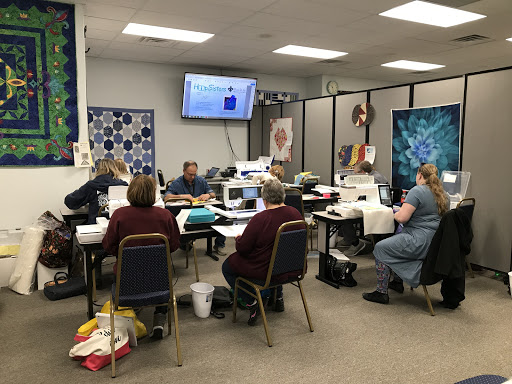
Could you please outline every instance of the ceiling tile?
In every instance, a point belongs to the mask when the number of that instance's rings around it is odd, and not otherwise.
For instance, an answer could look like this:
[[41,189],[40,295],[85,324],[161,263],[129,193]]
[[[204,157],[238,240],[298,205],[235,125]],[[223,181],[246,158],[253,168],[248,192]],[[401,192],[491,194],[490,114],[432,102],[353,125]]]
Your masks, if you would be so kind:
[[215,21],[192,18],[155,12],[145,11],[139,11],[132,17],[131,22],[171,28],[182,29],[215,34],[227,28],[229,24],[217,22]]
[[86,4],[85,15],[87,16],[100,18],[113,20],[128,21],[134,15],[137,10],[133,8],[122,7],[96,3]]
[[85,16],[85,24],[89,31],[96,29],[100,30],[109,31],[120,32],[127,26],[127,22],[112,20],[101,18],[93,17],[89,17]]

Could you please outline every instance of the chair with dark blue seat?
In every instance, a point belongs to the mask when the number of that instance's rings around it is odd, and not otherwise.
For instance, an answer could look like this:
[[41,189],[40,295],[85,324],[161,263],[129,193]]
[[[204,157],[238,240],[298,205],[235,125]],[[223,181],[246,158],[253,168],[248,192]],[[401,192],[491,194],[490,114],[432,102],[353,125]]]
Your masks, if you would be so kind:
[[501,384],[507,382],[507,378],[501,376],[495,375],[480,375],[474,377],[463,380],[456,383],[454,384]]
[[[285,205],[291,206],[297,209],[304,219],[305,217],[305,212],[303,200],[302,196],[302,192],[296,188],[288,187],[284,188],[285,192],[285,199],[284,201]],[[313,241],[311,225],[309,223],[308,226],[310,227],[309,236],[310,236],[311,250],[313,247]]]
[[[168,306],[168,330],[171,335],[171,320],[170,309],[174,315],[178,367],[182,365],[182,360],[179,333],[178,318],[176,299],[173,292],[171,255],[168,240],[163,234],[153,233],[154,234],[133,235],[125,237],[120,243],[118,256],[116,282],[112,286],[110,312],[110,328],[115,330],[114,314],[121,306],[134,308],[164,306]],[[161,240],[162,244],[142,246],[130,246],[125,243],[130,241],[153,240]],[[115,377],[115,334],[111,331],[111,351],[112,377]]]
[[[306,260],[308,252],[307,242],[309,229],[307,223],[303,220],[298,220],[285,223],[280,226],[276,234],[272,253],[268,269],[267,275],[265,280],[257,280],[238,277],[235,284],[233,307],[233,322],[236,322],[237,301],[238,295],[238,289],[241,289],[257,300],[262,317],[268,346],[272,347],[272,341],[269,333],[268,326],[261,295],[261,290],[271,289],[275,289],[279,286],[286,284],[291,284],[299,288],[309,327],[311,332],[313,332],[313,328],[306,300],[301,282],[306,274],[307,264]],[[297,276],[294,276],[284,281],[274,279],[277,276],[294,272],[298,272]],[[247,288],[247,285],[254,289],[254,293]],[[292,229],[298,227],[302,229]]]

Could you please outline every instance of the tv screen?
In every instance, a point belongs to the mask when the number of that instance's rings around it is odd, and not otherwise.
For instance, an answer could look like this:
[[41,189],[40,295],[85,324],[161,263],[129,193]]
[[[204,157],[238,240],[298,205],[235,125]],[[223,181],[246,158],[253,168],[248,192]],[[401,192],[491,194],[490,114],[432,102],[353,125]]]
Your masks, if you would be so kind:
[[214,119],[247,120],[251,120],[256,87],[256,79],[252,78],[247,78],[211,75],[189,73],[185,73],[183,97],[182,114],[182,118],[203,119]]

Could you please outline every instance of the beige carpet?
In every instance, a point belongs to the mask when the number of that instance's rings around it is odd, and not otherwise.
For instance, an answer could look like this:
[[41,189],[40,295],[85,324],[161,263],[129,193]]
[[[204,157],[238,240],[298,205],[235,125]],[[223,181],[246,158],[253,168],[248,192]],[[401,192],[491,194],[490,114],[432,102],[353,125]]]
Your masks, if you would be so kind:
[[[179,319],[184,365],[177,368],[174,336],[156,342],[146,338],[117,364],[117,382],[130,383],[150,382],[199,383],[414,383],[452,383],[481,374],[495,374],[512,377],[512,301],[501,279],[488,272],[477,272],[476,277],[466,279],[466,299],[457,310],[448,310],[435,304],[441,299],[438,284],[429,288],[436,312],[435,318],[430,316],[421,290],[407,291],[401,295],[391,291],[389,306],[363,301],[361,293],[375,289],[375,272],[371,255],[352,258],[359,266],[354,275],[359,284],[353,288],[343,287],[337,290],[315,279],[319,259],[310,259],[308,272],[304,284],[315,332],[309,332],[298,289],[287,285],[284,290],[286,311],[282,313],[268,312],[268,318],[274,347],[267,347],[261,319],[258,326],[247,327],[248,311],[239,311],[239,322],[233,324],[228,310],[225,319],[198,319],[191,308],[179,308]],[[110,366],[93,373],[68,357],[77,328],[86,321],[86,298],[82,296],[54,302],[48,301],[40,290],[28,296],[21,296],[3,287],[0,292],[1,383],[57,383],[110,382]],[[221,264],[204,255],[206,241],[198,241],[199,261],[201,280],[216,285],[226,285],[221,273]],[[193,262],[188,270],[184,269],[184,252],[178,251],[173,255],[179,279],[175,287],[177,297],[190,292],[189,285],[194,282]],[[151,326],[152,310],[144,310],[139,318]],[[98,302],[107,300],[108,292],[106,288],[98,293]],[[234,243],[230,240],[227,249],[232,251]]]

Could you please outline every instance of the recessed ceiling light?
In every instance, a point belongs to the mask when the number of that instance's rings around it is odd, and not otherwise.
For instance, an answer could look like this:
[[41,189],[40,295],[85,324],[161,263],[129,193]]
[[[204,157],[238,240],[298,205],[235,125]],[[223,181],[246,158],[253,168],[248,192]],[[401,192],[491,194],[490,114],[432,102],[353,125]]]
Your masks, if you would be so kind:
[[292,45],[288,45],[273,51],[275,53],[279,53],[284,54],[301,56],[308,57],[326,59],[330,59],[348,54],[345,52],[335,51],[308,47]]
[[404,60],[395,61],[383,64],[381,66],[413,70],[424,71],[440,68],[445,67],[444,65],[440,65],[427,63],[419,62]]
[[185,30],[162,27],[156,26],[133,23],[129,23],[121,33],[150,37],[183,41],[200,43],[214,36],[214,34],[205,33]]
[[413,1],[411,2],[391,9],[378,15],[395,18],[420,23],[444,27],[449,27],[480,19],[487,16],[475,13],[422,1]]

